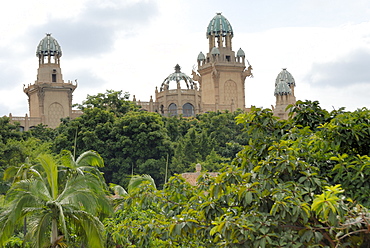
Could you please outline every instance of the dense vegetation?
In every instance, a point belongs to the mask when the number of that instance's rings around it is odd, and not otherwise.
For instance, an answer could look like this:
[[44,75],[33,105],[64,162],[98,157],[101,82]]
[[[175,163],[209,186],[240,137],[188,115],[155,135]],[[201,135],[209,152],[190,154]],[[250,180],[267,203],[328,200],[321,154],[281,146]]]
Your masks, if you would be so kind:
[[[321,108],[318,102],[302,101],[291,107],[292,114],[289,120],[278,120],[269,109],[252,108],[250,112],[219,112],[202,114],[193,118],[167,117],[142,111],[120,92],[109,91],[87,98],[80,106],[85,114],[73,120],[65,119],[56,130],[40,125],[28,132],[21,133],[16,125],[10,124],[6,117],[0,118],[0,171],[2,178],[0,186],[0,246],[11,247],[114,247],[370,247],[370,110],[365,108],[350,112],[340,109],[329,112]],[[194,171],[194,165],[199,162],[207,171],[219,171],[218,177],[211,177],[204,173],[199,177],[197,186],[192,186],[176,173]]]

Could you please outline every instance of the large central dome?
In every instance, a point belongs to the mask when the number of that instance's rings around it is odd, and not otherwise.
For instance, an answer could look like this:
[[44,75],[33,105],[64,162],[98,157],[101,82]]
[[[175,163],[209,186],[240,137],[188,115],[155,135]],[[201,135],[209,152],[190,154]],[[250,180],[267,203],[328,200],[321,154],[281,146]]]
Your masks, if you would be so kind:
[[230,34],[232,38],[233,36],[233,30],[231,25],[227,19],[220,13],[217,13],[217,14],[210,22],[207,28],[207,36],[210,35],[215,35],[216,37],[221,36],[225,36],[228,34]]
[[36,56],[44,55],[43,56],[51,55],[49,56],[55,56],[57,55],[62,56],[62,51],[60,46],[56,39],[51,36],[51,34],[46,34],[46,37],[45,37],[40,41],[38,47],[37,45]]
[[195,84],[193,80],[187,75],[186,74],[181,72],[181,67],[177,64],[174,69],[175,69],[175,72],[170,74],[163,82],[160,89],[162,90],[160,91],[169,89],[169,86],[171,82],[176,82],[179,87],[180,85],[180,83],[183,82],[186,84],[187,89],[194,89]]

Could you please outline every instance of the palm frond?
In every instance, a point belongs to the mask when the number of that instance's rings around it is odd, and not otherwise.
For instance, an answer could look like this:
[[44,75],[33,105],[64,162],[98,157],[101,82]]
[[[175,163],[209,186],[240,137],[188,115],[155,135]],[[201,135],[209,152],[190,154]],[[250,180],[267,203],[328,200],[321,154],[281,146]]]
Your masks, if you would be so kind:
[[75,222],[78,222],[78,224],[81,228],[77,231],[79,231],[78,235],[80,235],[83,239],[83,240],[87,247],[101,248],[105,247],[104,245],[105,243],[104,226],[98,218],[85,211],[77,211],[72,214],[75,216]]
[[110,189],[112,189],[115,195],[120,196],[122,196],[127,195],[127,191],[121,186],[116,184],[110,183],[109,185]]
[[54,200],[55,199],[56,199],[58,195],[58,167],[56,163],[54,158],[51,155],[47,154],[42,154],[38,156],[38,159],[44,170],[46,174],[46,178],[48,182],[51,189],[51,194]]
[[93,151],[87,151],[83,153],[77,158],[76,163],[79,166],[89,166],[104,167],[104,161],[103,159],[97,152]]
[[72,151],[66,150],[62,150],[61,153],[61,158],[60,158],[62,165],[66,167],[71,169],[75,169],[76,168],[76,164],[74,160],[74,158],[71,152]]
[[68,242],[69,238],[69,234],[68,234],[66,222],[64,212],[61,204],[58,204],[59,212],[59,217],[62,227],[64,234]]
[[45,245],[50,244],[50,225],[52,217],[52,213],[50,212],[45,212],[42,214],[34,215],[29,224],[30,228],[28,233],[26,237],[27,240],[30,240],[34,247],[45,247]]
[[144,182],[148,182],[155,190],[156,188],[156,186],[154,180],[150,175],[144,174],[142,175],[136,175],[132,176],[129,182],[128,188],[128,192],[132,192],[132,191],[137,189],[141,183],[142,184]]
[[4,171],[3,180],[5,181],[9,181],[16,176],[17,173],[19,169],[19,167],[14,166],[10,166]]
[[100,211],[108,212],[108,214],[111,210],[108,199],[105,196],[103,188],[100,186],[100,182],[94,177],[90,175],[83,176],[79,176],[71,178],[67,181],[64,189],[57,199],[63,206],[68,205],[73,206],[77,209],[82,207],[88,212],[95,214]]
[[11,237],[16,227],[18,222],[24,217],[25,213],[23,210],[24,207],[29,205],[30,203],[31,205],[34,198],[28,194],[24,194],[21,198],[13,200],[1,214],[0,221],[0,247],[2,247],[4,243],[7,239]]

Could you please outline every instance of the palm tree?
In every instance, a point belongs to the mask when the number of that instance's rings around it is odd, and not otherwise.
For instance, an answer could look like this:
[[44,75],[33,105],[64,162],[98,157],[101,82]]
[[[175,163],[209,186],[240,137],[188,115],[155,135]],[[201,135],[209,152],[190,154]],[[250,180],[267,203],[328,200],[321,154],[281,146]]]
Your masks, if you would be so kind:
[[82,175],[89,174],[95,176],[100,182],[102,187],[106,190],[108,190],[102,172],[100,172],[98,168],[104,167],[104,163],[103,159],[97,152],[93,151],[87,151],[83,153],[76,159],[74,157],[71,152],[67,150],[63,150],[61,153],[61,158],[62,166],[66,169],[64,174],[69,175]]
[[89,247],[104,247],[104,226],[97,216],[102,213],[107,214],[111,213],[111,207],[106,196],[99,177],[90,173],[79,173],[67,175],[64,182],[59,176],[62,172],[59,167],[55,159],[50,155],[41,155],[38,157],[39,165],[31,168],[32,177],[14,183],[6,195],[7,208],[3,212],[0,217],[0,247],[12,235],[19,221],[25,216],[29,216],[31,229],[27,235],[28,239],[32,238],[32,243],[36,247],[63,247],[62,240],[65,239],[69,242],[69,234],[72,228],[85,244]]
[[[24,163],[20,166],[9,166],[5,171],[3,176],[3,180],[6,181],[12,181],[12,183],[14,183],[24,179],[28,179],[30,175],[30,171],[32,167],[32,166],[28,157],[27,157]],[[23,224],[23,235],[25,236],[27,233],[27,219],[28,218],[24,217]]]
[[150,175],[144,174],[142,175],[133,175],[130,180],[128,186],[128,191],[129,193],[134,191],[137,190],[142,183],[146,182],[154,189],[156,189],[156,185],[154,180]]

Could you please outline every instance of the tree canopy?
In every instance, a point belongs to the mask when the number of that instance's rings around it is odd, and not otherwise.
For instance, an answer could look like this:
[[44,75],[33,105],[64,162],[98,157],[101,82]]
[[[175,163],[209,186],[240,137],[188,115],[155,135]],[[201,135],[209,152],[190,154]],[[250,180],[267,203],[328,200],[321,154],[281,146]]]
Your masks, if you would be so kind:
[[[290,120],[282,120],[274,116],[272,110],[253,107],[250,112],[212,112],[188,118],[180,117],[165,117],[158,114],[141,111],[120,92],[108,91],[104,94],[92,95],[80,106],[84,113],[74,120],[66,119],[53,131],[41,125],[29,132],[22,133],[13,125],[3,118],[4,132],[0,149],[1,167],[8,181],[0,181],[6,197],[0,197],[0,207],[3,214],[0,223],[3,231],[2,242],[16,244],[21,234],[5,241],[12,233],[11,226],[15,227],[15,232],[20,231],[21,224],[18,220],[24,217],[31,218],[25,225],[31,234],[38,231],[31,226],[44,214],[53,212],[52,206],[62,206],[66,214],[58,219],[73,220],[68,211],[80,211],[73,201],[65,202],[63,194],[69,192],[67,185],[72,185],[74,180],[91,185],[89,196],[97,199],[106,194],[108,189],[103,182],[111,183],[112,194],[105,198],[116,211],[109,217],[98,210],[85,206],[83,198],[78,205],[98,216],[94,235],[107,247],[339,247],[370,247],[370,214],[369,210],[370,166],[369,142],[370,138],[370,110],[363,108],[351,112],[344,109],[329,111],[322,109],[317,101],[300,101],[288,107],[291,111]],[[73,221],[65,230],[63,221],[57,224],[58,232],[71,238],[60,243],[89,245],[86,241],[82,226]],[[201,173],[194,187],[178,174],[193,171],[196,163],[200,163],[206,171],[218,172],[218,176],[210,176],[205,171]],[[59,179],[47,180],[50,166]],[[26,203],[25,196],[32,197],[34,205]],[[40,160],[43,156],[50,162],[42,164]],[[53,234],[51,227],[45,234]],[[48,154],[39,157],[43,150]],[[81,188],[74,186],[77,194]],[[85,215],[84,220],[94,220]],[[99,167],[104,159],[105,167]],[[45,189],[40,193],[36,188]],[[41,205],[44,212],[40,213]]]

